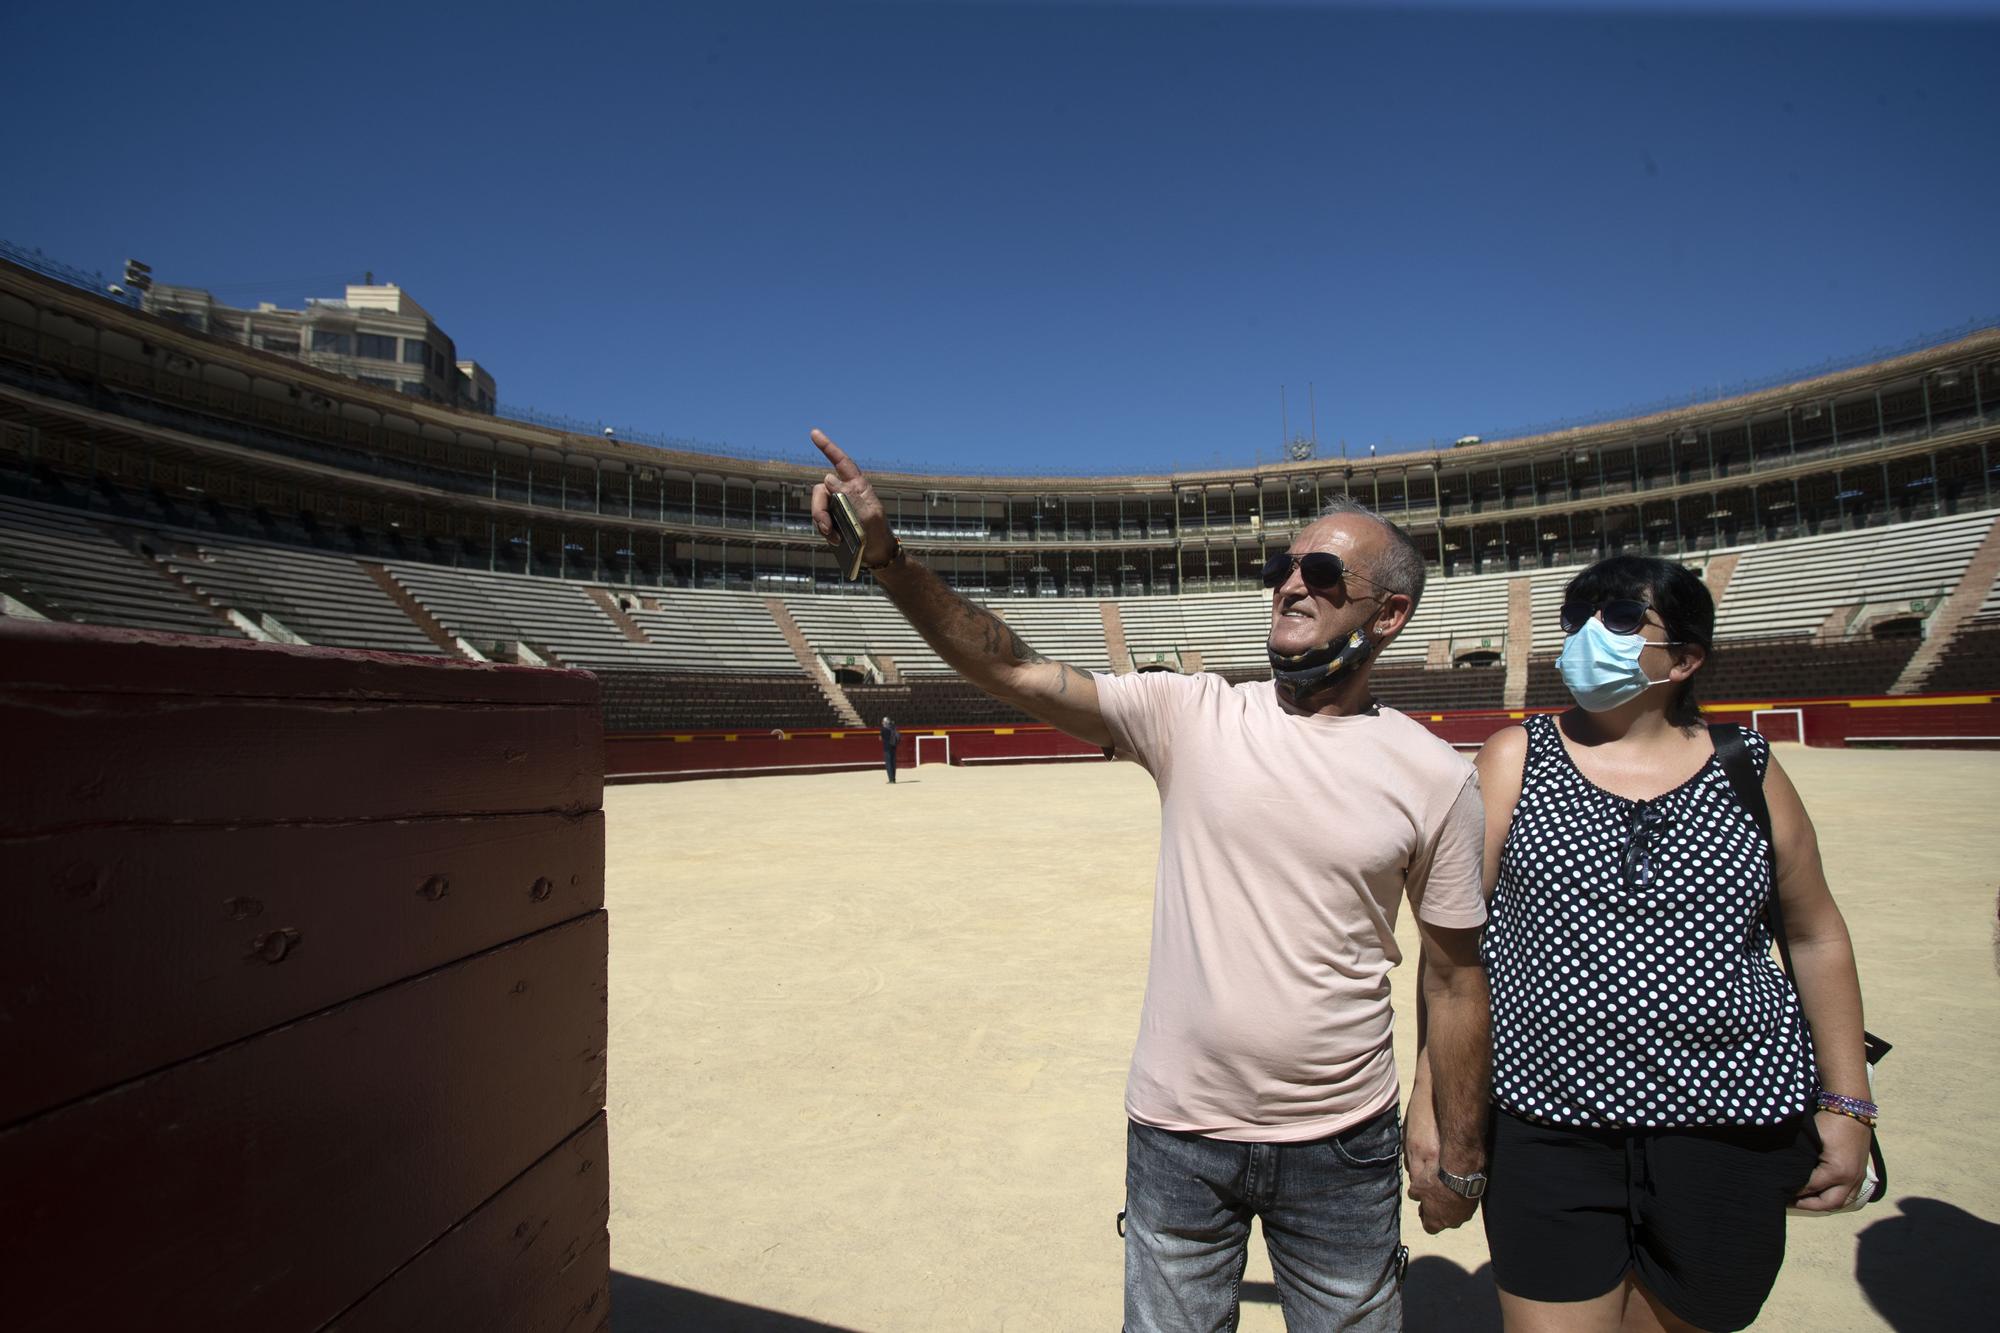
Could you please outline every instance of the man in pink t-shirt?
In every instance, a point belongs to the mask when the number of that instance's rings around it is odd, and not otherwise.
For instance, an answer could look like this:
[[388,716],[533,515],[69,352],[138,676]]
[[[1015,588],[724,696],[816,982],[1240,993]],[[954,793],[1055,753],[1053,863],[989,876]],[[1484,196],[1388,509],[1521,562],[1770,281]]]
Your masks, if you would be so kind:
[[846,495],[862,521],[864,565],[937,654],[979,688],[1085,741],[1133,756],[1154,776],[1162,798],[1162,825],[1148,986],[1128,1082],[1125,1317],[1127,1332],[1234,1328],[1251,1218],[1260,1218],[1289,1329],[1401,1329],[1399,1203],[1401,1141],[1387,971],[1401,960],[1393,929],[1406,897],[1422,940],[1427,1054],[1439,1141],[1412,1160],[1412,1193],[1428,1231],[1463,1224],[1483,1194],[1489,1062],[1488,994],[1476,947],[1485,912],[1482,878],[1483,813],[1472,765],[1406,716],[1371,702],[1370,665],[1413,613],[1425,582],[1423,559],[1403,532],[1359,505],[1339,505],[1269,559],[1271,680],[1233,685],[1213,674],[1096,675],[1039,656],[995,614],[963,598],[901,549],[867,480],[847,455],[816,430],[812,436],[833,469],[813,492],[813,522],[831,540],[829,493]]

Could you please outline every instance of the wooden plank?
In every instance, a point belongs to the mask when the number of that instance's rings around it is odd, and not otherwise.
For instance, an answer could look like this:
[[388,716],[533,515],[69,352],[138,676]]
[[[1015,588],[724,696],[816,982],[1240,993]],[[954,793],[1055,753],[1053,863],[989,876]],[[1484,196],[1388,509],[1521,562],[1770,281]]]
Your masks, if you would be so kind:
[[0,1070],[0,1126],[603,906],[603,815],[595,812],[346,824],[126,827],[0,840],[8,875],[0,885]]
[[330,1325],[327,1333],[405,1333],[410,1330],[478,1329],[480,1333],[592,1333],[609,1327],[608,1148],[605,1118],[599,1115]]
[[5,800],[0,800],[0,835],[123,822],[269,822],[307,817],[327,820],[549,810],[580,812],[601,806],[603,760],[600,716],[592,707],[184,697],[0,691],[0,734],[8,738],[9,760]]
[[599,695],[596,678],[584,671],[456,661],[385,652],[333,649],[8,618],[0,621],[0,675],[14,689],[215,696],[422,700],[552,705],[566,703],[596,707]]
[[60,1329],[245,1330],[273,1333],[320,1328],[603,1109],[605,1082],[606,920],[598,912],[0,1132],[0,1325],[15,1333]]

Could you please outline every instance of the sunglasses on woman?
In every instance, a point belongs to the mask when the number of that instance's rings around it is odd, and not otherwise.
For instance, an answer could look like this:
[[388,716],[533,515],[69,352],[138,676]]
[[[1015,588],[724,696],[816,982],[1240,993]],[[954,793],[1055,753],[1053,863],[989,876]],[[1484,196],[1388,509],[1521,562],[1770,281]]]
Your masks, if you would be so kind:
[[1564,634],[1575,634],[1594,616],[1600,613],[1606,630],[1617,635],[1637,634],[1645,622],[1646,613],[1651,609],[1648,604],[1634,599],[1614,598],[1595,603],[1580,599],[1567,601],[1562,605],[1559,617]]
[[1389,591],[1373,580],[1347,569],[1338,554],[1323,552],[1313,552],[1300,555],[1288,552],[1275,552],[1267,558],[1262,571],[1262,585],[1269,589],[1276,589],[1288,579],[1293,568],[1297,567],[1307,587],[1314,592],[1325,593],[1342,586],[1345,579],[1354,578],[1382,590],[1385,594]]

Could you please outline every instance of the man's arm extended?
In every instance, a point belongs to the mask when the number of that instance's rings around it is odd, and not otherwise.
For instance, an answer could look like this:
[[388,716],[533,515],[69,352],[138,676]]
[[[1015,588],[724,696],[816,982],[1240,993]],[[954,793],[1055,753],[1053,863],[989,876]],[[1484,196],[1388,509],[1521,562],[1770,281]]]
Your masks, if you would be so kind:
[[1451,1191],[1434,1175],[1436,1166],[1463,1177],[1486,1169],[1491,1060],[1490,1000],[1487,978],[1478,954],[1479,928],[1457,929],[1431,925],[1418,919],[1422,950],[1420,973],[1424,1075],[1419,1081],[1429,1093],[1429,1109],[1434,1108],[1435,1158],[1426,1163],[1434,1167],[1420,1178],[1418,1163],[1413,1160],[1410,1195],[1420,1203],[1420,1216],[1428,1232],[1458,1226],[1472,1216],[1476,1203]]
[[826,436],[815,429],[811,437],[833,469],[813,490],[811,519],[823,536],[834,539],[828,508],[830,492],[846,494],[860,519],[864,537],[864,561],[875,567],[874,577],[900,612],[948,665],[981,690],[1088,743],[1104,747],[1113,740],[1100,708],[1096,683],[1090,674],[1064,663],[1050,661],[1029,647],[1003,619],[961,595],[899,548],[877,497],[856,464]]

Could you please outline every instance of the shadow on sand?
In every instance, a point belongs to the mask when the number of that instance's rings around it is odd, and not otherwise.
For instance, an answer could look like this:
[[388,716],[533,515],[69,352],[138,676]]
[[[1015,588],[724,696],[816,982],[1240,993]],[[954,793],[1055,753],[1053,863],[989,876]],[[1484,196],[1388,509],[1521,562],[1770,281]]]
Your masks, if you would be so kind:
[[1896,1201],[1900,1211],[1866,1227],[1858,1235],[1855,1274],[1871,1305],[1897,1331],[1990,1328],[2000,1301],[2000,1226],[1941,1200],[1913,1195]]
[[[610,1280],[612,1333],[662,1333],[667,1330],[701,1330],[705,1333],[855,1333],[848,1329],[615,1271]],[[1499,1311],[1489,1264],[1472,1273],[1441,1257],[1429,1256],[1411,1261],[1405,1281],[1405,1309],[1407,1333],[1500,1333]],[[1245,1282],[1241,1290],[1242,1301],[1277,1304],[1278,1294],[1273,1283]]]
[[700,1330],[704,1333],[855,1333],[848,1329],[615,1271],[610,1278],[611,1324],[612,1333],[667,1333],[679,1330]]
[[[1411,1260],[1404,1281],[1405,1333],[1501,1333],[1500,1312],[1490,1264],[1484,1264],[1475,1272],[1470,1272],[1442,1256],[1427,1256]],[[1240,1293],[1242,1301],[1276,1304],[1280,1301],[1273,1283],[1245,1282]]]

